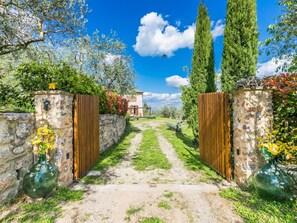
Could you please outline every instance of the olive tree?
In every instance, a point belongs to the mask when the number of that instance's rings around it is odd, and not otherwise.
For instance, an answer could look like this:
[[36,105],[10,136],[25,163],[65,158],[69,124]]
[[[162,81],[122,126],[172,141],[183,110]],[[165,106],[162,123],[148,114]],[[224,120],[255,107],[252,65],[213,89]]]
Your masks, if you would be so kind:
[[85,0],[29,0],[31,1],[23,0],[0,0],[0,55],[6,54],[25,48],[32,43],[37,42],[42,42],[47,38],[55,40],[57,36],[77,33],[84,25],[86,21],[84,17],[88,10]]

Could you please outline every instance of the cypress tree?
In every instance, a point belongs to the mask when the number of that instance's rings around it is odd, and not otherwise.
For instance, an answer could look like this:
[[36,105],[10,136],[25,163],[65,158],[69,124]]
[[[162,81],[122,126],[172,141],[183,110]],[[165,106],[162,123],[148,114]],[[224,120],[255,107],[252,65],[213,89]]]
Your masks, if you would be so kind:
[[182,88],[183,92],[182,95],[183,107],[184,115],[192,129],[195,139],[198,139],[198,94],[201,93],[213,91],[216,91],[216,87],[214,81],[215,72],[214,69],[214,55],[213,40],[210,29],[211,25],[210,19],[206,8],[204,4],[200,3],[197,16],[195,37],[194,44],[194,48],[192,60],[192,69],[191,73],[189,77],[190,86]]
[[217,88],[215,82],[215,62],[214,47],[213,38],[211,41],[211,46],[208,65],[207,72],[208,70],[207,80],[207,84],[205,93],[206,92],[216,92]]
[[256,10],[256,0],[228,0],[226,21],[226,25],[224,33],[224,44],[222,64],[222,90],[226,91],[234,89],[237,80],[256,75],[256,70],[258,55],[258,34]]

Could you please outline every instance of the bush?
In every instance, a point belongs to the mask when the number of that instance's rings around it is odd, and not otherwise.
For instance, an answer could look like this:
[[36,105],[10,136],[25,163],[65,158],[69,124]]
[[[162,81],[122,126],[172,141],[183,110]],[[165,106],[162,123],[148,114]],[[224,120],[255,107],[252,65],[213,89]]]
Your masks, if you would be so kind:
[[19,82],[22,89],[28,92],[43,90],[48,90],[48,83],[56,83],[57,87],[57,90],[62,90],[70,93],[77,94],[99,95],[102,91],[101,85],[97,84],[93,78],[79,72],[75,69],[70,67],[64,63],[56,65],[51,65],[46,63],[42,64],[34,62],[27,64],[21,65],[17,70],[15,76]]
[[19,88],[8,85],[0,82],[0,112],[32,112],[34,111],[33,100],[32,96],[27,92],[24,91]]
[[297,157],[297,94],[297,74],[282,74],[277,76],[271,76],[264,79],[264,83],[267,88],[274,90],[273,99],[273,113],[274,117],[273,132],[275,135],[275,141],[279,143],[283,151],[291,151],[289,155],[294,157],[285,157],[289,154],[283,154],[283,159],[289,158],[296,161]]
[[124,98],[122,96],[115,94],[117,93],[107,92],[105,91],[100,97],[100,109],[99,107],[100,114],[111,114],[126,115],[126,114],[128,110],[128,101]]
[[33,97],[32,93],[33,91],[48,90],[48,85],[51,83],[56,83],[57,89],[74,94],[99,95],[99,110],[101,114],[114,114],[125,115],[128,110],[128,101],[115,93],[108,92],[104,89],[102,89],[101,85],[96,83],[95,79],[74,69],[63,63],[55,65],[51,65],[46,63],[38,63],[35,62],[21,65],[17,70],[15,76],[18,82],[18,87],[8,86],[0,82],[0,94],[1,92],[0,101],[0,111],[8,110],[13,111],[34,111]]

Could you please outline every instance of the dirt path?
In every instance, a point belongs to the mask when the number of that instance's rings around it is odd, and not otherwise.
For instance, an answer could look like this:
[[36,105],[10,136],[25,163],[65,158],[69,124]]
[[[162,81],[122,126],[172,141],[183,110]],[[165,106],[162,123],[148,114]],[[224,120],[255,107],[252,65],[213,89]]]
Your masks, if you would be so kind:
[[[242,222],[241,218],[234,214],[228,202],[219,196],[219,187],[213,184],[200,183],[201,173],[187,170],[171,145],[162,135],[158,134],[158,140],[163,153],[164,153],[173,167],[169,170],[135,171],[131,163],[134,154],[142,140],[142,134],[138,133],[131,141],[131,146],[129,152],[125,158],[118,166],[110,168],[106,173],[107,181],[107,185],[75,185],[86,190],[84,201],[71,203],[63,207],[65,215],[58,219],[57,222],[103,222],[110,223],[139,222],[146,217],[158,217],[168,223],[225,222]],[[142,130],[150,128],[156,129],[162,123],[153,121],[135,125]]]

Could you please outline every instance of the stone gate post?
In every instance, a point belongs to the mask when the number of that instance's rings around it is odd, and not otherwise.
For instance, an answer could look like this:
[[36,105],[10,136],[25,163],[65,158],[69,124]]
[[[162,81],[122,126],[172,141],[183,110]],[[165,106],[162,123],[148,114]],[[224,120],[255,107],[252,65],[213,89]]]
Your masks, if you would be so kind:
[[272,91],[262,90],[263,89],[246,90],[241,90],[233,91],[233,137],[234,159],[234,177],[237,184],[242,187],[248,187],[247,182],[248,178],[266,163],[260,150],[257,147],[257,142],[259,137],[264,136],[267,129],[270,129],[273,120],[272,99]]
[[55,131],[57,133],[55,145],[56,150],[51,155],[51,162],[55,164],[58,169],[59,173],[59,180],[58,182],[59,186],[66,186],[70,185],[73,181],[73,105],[74,95],[62,91],[54,90],[48,91],[41,91],[35,92],[35,108],[36,128],[40,127],[44,122],[44,120],[48,120],[49,124]]

